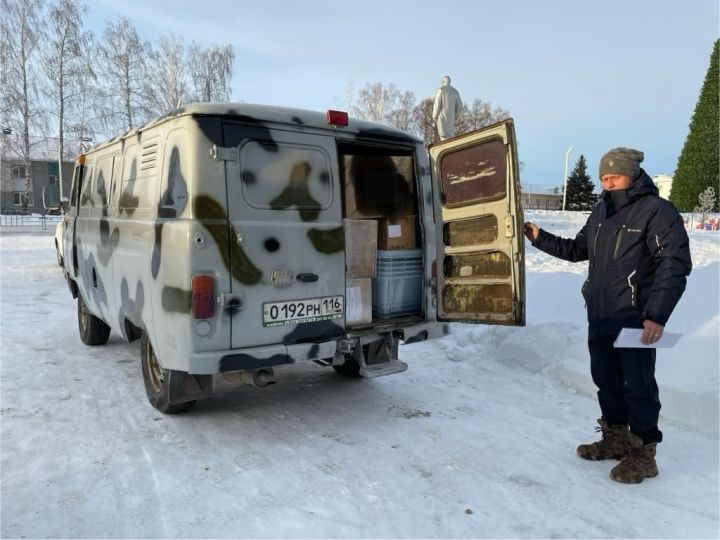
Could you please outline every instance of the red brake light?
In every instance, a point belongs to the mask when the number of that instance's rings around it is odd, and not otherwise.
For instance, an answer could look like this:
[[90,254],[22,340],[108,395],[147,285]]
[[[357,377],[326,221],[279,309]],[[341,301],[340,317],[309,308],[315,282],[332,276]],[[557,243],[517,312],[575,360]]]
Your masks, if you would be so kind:
[[338,126],[347,126],[349,121],[348,113],[347,112],[332,110],[327,110],[327,123],[331,125]]
[[192,278],[192,309],[193,317],[197,319],[206,319],[212,317],[215,312],[214,283],[214,277],[207,275],[197,275]]

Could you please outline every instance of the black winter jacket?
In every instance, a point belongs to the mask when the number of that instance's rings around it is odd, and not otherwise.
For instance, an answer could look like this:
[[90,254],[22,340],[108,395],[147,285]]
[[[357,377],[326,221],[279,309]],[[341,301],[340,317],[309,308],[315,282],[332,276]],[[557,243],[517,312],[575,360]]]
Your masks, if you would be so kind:
[[622,327],[641,328],[643,320],[648,319],[665,326],[685,288],[687,278],[692,268],[688,237],[681,217],[672,204],[658,196],[658,190],[643,169],[628,190],[604,191],[584,226],[574,239],[559,238],[541,229],[533,245],[548,254],[573,262],[589,260],[589,274],[581,290],[586,302],[590,329],[603,332],[618,332]]

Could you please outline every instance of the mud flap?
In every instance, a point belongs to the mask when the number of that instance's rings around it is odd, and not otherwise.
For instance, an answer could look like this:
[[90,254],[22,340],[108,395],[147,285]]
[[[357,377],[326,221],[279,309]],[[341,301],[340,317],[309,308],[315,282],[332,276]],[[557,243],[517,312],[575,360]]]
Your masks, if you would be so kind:
[[170,370],[166,370],[169,403],[174,405],[205,398],[211,396],[213,389],[213,379],[212,375],[192,375],[182,371]]

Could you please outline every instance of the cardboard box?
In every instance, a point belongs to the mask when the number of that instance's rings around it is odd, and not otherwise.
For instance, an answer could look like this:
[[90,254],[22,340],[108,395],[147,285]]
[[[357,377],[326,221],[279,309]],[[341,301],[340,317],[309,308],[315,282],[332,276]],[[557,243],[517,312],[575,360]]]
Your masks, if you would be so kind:
[[378,236],[377,249],[386,250],[404,250],[416,248],[416,216],[402,216],[398,217],[379,218],[378,223]]
[[360,278],[346,278],[345,314],[347,326],[353,326],[372,323],[372,279],[368,277]]
[[368,219],[361,220],[343,219],[345,236],[346,277],[374,277],[376,272],[376,264],[378,229],[378,224],[376,220]]
[[405,156],[340,155],[344,184],[344,216],[351,219],[374,218],[382,216],[397,216],[413,214],[416,197],[412,157]]

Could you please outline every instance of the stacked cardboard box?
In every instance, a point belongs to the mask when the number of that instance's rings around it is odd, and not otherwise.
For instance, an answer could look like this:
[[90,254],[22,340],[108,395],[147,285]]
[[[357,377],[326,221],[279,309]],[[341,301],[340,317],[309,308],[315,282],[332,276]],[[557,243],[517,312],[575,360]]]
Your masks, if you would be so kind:
[[374,277],[375,273],[377,248],[378,224],[377,220],[366,219],[362,220],[348,219],[344,219],[346,265],[346,275],[349,277]]
[[387,217],[378,219],[378,243],[377,248],[380,250],[407,250],[416,248],[416,216],[411,216]]
[[368,219],[360,220],[344,219],[346,266],[346,326],[353,326],[372,323],[372,279],[376,272],[376,260],[377,252],[378,224],[376,220]]
[[355,326],[363,324],[368,324],[372,322],[372,278],[368,277],[346,277],[346,300],[345,304],[346,314],[346,326]]
[[344,184],[344,216],[353,219],[371,219],[383,216],[405,216],[413,213],[416,194],[413,178],[413,164],[411,156],[367,156],[341,155]]

